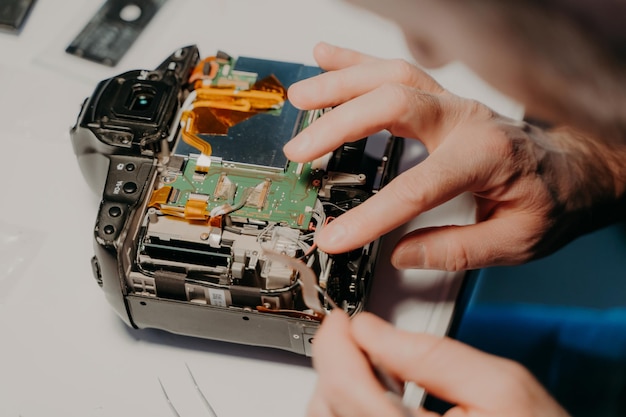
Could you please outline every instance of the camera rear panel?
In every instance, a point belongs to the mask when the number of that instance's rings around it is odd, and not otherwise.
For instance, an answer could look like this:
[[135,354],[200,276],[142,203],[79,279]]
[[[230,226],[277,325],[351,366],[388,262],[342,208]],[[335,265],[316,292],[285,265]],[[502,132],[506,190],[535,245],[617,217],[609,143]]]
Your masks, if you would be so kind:
[[[320,111],[299,111],[286,100],[286,85],[321,72],[317,67],[249,58],[234,59],[223,54],[202,60],[190,78],[193,88],[183,107],[181,132],[173,146],[173,153],[163,160],[163,165],[148,203],[137,253],[137,270],[129,275],[129,289],[135,294],[173,299],[218,307],[252,309],[267,314],[287,315],[308,320],[319,321],[301,301],[296,273],[292,269],[267,259],[262,252],[265,248],[305,260],[318,273],[320,287],[325,289],[333,268],[333,258],[314,249],[314,236],[331,218],[319,197],[319,190],[328,178],[326,169],[314,168],[312,163],[289,162],[282,152],[283,145],[324,112]],[[350,279],[343,276],[346,286],[334,295],[349,292]],[[364,183],[363,178],[356,175],[356,181]],[[349,308],[356,309],[358,304],[353,302]]]
[[[362,203],[394,175],[398,159],[400,139],[390,138],[384,154],[379,160],[365,154],[366,139],[346,145],[320,159],[307,163],[290,162],[281,151],[284,144],[328,110],[301,111],[288,103],[286,90],[294,82],[321,73],[317,67],[251,58],[234,58],[220,52],[197,62],[179,91],[170,91],[181,104],[160,144],[150,140],[151,151],[142,156],[154,155],[154,173],[117,242],[105,244],[96,238],[96,260],[103,275],[118,273],[117,277],[101,276],[106,295],[124,319],[136,328],[153,327],[188,335],[284,349],[310,355],[310,340],[323,317],[305,304],[297,271],[264,255],[266,249],[301,260],[315,272],[322,308],[330,309],[329,298],[351,315],[363,309],[373,274],[378,241],[344,254],[326,254],[315,246],[315,235],[336,217]],[[131,113],[151,108],[157,97],[148,90],[129,89],[127,95],[112,83],[100,83],[115,92],[115,100],[100,91],[98,98],[112,108],[128,108]],[[141,80],[125,79],[116,85],[147,85],[146,80],[155,79],[155,92],[164,74],[139,72]],[[118,294],[112,294],[111,284],[120,286]],[[119,309],[119,295],[124,299],[124,312]],[[77,140],[84,140],[84,135],[75,134],[75,150]],[[105,261],[114,252],[117,261]],[[110,202],[104,201],[102,206],[110,210]],[[91,98],[89,107],[98,108]],[[130,127],[138,122],[128,119]]]

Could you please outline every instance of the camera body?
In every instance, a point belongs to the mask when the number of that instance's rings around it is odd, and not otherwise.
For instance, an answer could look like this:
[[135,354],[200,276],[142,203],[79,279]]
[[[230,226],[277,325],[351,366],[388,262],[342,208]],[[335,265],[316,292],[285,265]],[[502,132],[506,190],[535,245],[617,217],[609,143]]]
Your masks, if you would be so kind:
[[134,70],[100,82],[91,97],[86,98],[70,137],[83,175],[93,191],[102,196],[94,230],[93,274],[117,314],[133,328],[156,328],[183,335],[282,349],[310,356],[311,341],[322,319],[305,305],[297,271],[264,256],[264,248],[301,260],[316,273],[321,305],[329,309],[328,297],[351,315],[364,309],[373,276],[379,240],[348,253],[327,255],[314,245],[314,235],[335,217],[366,200],[395,175],[403,140],[391,136],[379,158],[365,152],[367,138],[345,145],[322,158],[306,164],[289,161],[281,151],[286,142],[329,110],[302,111],[290,105],[285,92],[293,82],[322,73],[319,68],[292,63],[242,57],[235,59],[222,52],[202,60],[196,45],[178,49],[154,70]]

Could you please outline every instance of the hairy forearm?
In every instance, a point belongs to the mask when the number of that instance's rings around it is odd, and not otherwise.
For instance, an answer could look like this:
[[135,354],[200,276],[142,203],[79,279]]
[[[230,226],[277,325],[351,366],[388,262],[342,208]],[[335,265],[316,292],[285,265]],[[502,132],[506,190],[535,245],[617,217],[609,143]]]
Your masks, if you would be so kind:
[[[576,195],[582,196],[579,187],[585,187],[588,191],[587,196],[594,201],[599,197],[602,199],[617,200],[623,196],[626,191],[626,144],[615,141],[606,141],[594,138],[569,128],[558,128],[548,131],[548,138],[554,142],[554,151],[550,163],[567,173],[571,177],[563,179],[571,181],[568,191],[569,197],[575,197],[571,204],[579,204],[588,205],[589,201],[576,201]],[[596,185],[596,189],[594,190],[590,185]]]
[[596,139],[572,129],[561,127],[542,132],[545,134],[531,135],[535,138],[537,149],[535,153],[540,153],[536,170],[553,199],[554,206],[552,219],[555,219],[551,235],[546,236],[536,247],[539,256],[548,248],[552,251],[555,240],[565,242],[581,235],[626,218],[626,143]]

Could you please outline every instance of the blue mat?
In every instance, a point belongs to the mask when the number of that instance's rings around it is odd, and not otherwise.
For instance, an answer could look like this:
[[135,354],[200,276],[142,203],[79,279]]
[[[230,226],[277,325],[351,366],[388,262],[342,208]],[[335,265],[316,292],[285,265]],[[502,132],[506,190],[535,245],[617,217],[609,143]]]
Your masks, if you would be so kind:
[[[490,268],[468,273],[466,284],[458,304],[458,311],[450,335],[479,349],[518,361],[528,368],[574,417],[626,417],[626,223],[619,223],[580,238],[551,256],[522,266]],[[441,410],[444,406],[431,399],[426,403]]]

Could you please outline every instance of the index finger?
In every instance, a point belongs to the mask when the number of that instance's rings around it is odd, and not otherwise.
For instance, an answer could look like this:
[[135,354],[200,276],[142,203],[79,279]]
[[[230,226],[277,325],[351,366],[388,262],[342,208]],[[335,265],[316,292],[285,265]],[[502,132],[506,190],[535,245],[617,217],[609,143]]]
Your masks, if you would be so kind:
[[431,153],[443,137],[458,123],[457,116],[459,108],[464,104],[453,96],[435,95],[397,83],[385,84],[342,104],[331,111],[327,112],[305,129],[301,131],[283,147],[284,154],[291,160],[298,162],[307,162],[335,150],[344,143],[354,141],[386,129],[399,137],[418,137]]
[[401,174],[363,203],[338,217],[323,228],[316,237],[316,242],[321,249],[330,253],[342,253],[364,245],[412,219],[419,214],[447,201],[470,188],[472,180],[472,165],[459,166],[456,158],[451,157],[449,152],[435,152],[418,165]]

